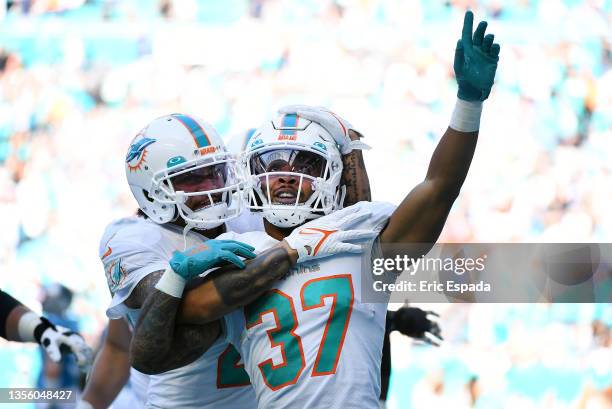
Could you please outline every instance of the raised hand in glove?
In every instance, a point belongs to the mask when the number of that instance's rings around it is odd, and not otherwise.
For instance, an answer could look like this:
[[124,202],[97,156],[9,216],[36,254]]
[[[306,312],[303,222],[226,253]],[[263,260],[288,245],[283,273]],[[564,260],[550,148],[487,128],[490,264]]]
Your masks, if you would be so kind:
[[484,35],[487,25],[487,21],[481,21],[472,36],[474,15],[469,10],[465,14],[461,39],[457,43],[454,60],[454,70],[458,85],[458,98],[467,101],[483,101],[488,98],[492,88],[499,58],[500,45],[494,42],[494,34]]

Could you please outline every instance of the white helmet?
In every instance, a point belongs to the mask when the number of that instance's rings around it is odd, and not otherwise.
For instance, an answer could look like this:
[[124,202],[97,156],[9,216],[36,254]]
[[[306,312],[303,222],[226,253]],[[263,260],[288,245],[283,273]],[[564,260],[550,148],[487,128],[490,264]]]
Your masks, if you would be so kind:
[[[129,148],[126,158],[126,175],[130,188],[142,211],[155,222],[161,224],[176,220],[180,214],[188,228],[211,229],[239,215],[242,209],[240,197],[242,185],[236,175],[235,161],[227,151],[220,137],[211,125],[188,115],[172,114],[154,120],[136,135]],[[185,185],[180,180],[191,180],[191,183],[205,183],[212,184],[207,190],[189,189],[178,190],[174,187]]]
[[[346,187],[340,185],[343,165],[340,154],[331,135],[320,125],[293,114],[286,114],[266,123],[253,134],[248,143],[241,161],[244,177],[247,181],[246,189],[247,207],[254,211],[262,211],[265,218],[273,225],[284,228],[297,226],[308,220],[322,216],[342,207]],[[271,189],[271,180],[275,185]]]

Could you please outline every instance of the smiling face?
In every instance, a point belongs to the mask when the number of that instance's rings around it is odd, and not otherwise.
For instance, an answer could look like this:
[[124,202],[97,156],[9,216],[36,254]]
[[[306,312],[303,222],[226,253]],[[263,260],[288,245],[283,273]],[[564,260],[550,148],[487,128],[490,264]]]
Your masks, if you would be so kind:
[[312,184],[315,179],[324,175],[326,160],[321,156],[312,152],[295,149],[276,149],[253,156],[250,161],[251,171],[254,175],[259,175],[262,190],[271,204],[292,205],[306,202],[311,196],[313,192]]

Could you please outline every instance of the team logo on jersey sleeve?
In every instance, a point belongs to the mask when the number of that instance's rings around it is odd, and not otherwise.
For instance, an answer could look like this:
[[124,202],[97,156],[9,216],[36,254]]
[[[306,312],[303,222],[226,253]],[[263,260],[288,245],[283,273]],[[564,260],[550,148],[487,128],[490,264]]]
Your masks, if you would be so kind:
[[132,143],[126,156],[126,162],[128,167],[130,171],[136,171],[141,169],[142,165],[145,161],[146,156],[147,152],[146,148],[157,140],[155,139],[145,137],[141,139]]
[[107,281],[110,291],[114,294],[117,289],[120,288],[127,276],[125,269],[121,266],[121,259],[116,259],[111,262],[105,266],[105,270]]

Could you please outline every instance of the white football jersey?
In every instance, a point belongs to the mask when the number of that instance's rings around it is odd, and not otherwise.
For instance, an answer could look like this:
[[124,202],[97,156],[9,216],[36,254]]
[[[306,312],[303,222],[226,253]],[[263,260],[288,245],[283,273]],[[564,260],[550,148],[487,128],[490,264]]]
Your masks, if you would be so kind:
[[[379,406],[380,384],[380,369],[387,306],[385,302],[368,304],[362,300],[362,287],[372,286],[373,277],[369,268],[370,242],[365,250],[366,260],[359,254],[342,254],[297,264],[286,277],[280,280],[266,293],[249,305],[225,316],[226,336],[239,350],[256,393],[259,408],[375,408]],[[354,206],[356,211],[370,211],[372,216],[352,228],[382,231],[396,206],[385,203],[360,202]],[[246,234],[229,233],[222,235],[220,239],[234,239],[253,245],[258,253],[278,243],[264,232],[251,232]],[[332,214],[319,219],[323,223]]]
[[[106,312],[110,319],[125,317],[133,327],[138,320],[139,310],[127,308],[124,303],[138,283],[149,274],[166,269],[173,252],[184,249],[183,229],[170,224],[160,225],[144,218],[130,217],[111,223],[105,231],[100,244],[100,257],[103,263],[112,300]],[[253,390],[249,383],[249,379],[239,361],[240,357],[234,348],[221,336],[200,358],[188,365],[162,374],[149,376],[146,408],[216,408],[220,407],[242,409],[256,407]],[[227,228],[239,232],[263,229],[262,218],[246,212],[242,216],[227,223]],[[190,231],[186,237],[188,247],[208,239],[195,231]]]
[[145,408],[145,404],[147,397],[147,393],[149,380],[149,376],[138,371],[133,368],[130,368],[130,375],[128,383],[124,386],[109,408],[112,409],[141,409]]

